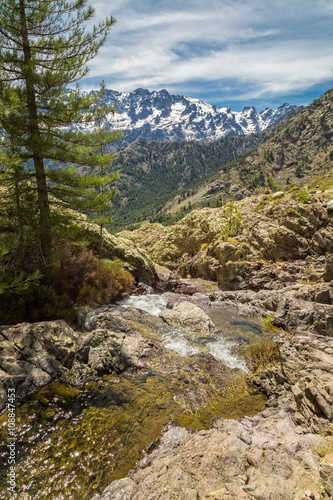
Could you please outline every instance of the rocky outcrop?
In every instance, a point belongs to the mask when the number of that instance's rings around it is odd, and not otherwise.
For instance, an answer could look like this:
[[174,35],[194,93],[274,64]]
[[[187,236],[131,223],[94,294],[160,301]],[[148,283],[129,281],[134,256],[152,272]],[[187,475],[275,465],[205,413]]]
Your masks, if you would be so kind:
[[[114,236],[104,229],[103,232],[103,249],[106,257],[111,259],[118,258],[122,260],[125,266],[137,280],[150,284],[155,283],[158,279],[158,272],[153,261],[145,251],[124,238]],[[84,225],[85,236],[91,240],[92,247],[96,246],[96,251],[99,245],[99,236],[100,228],[95,224],[86,222]]]
[[308,497],[320,500],[320,482],[319,459],[315,449],[324,442],[323,438],[309,433],[303,433],[299,427],[295,426],[286,412],[282,410],[268,409],[263,414],[241,420],[242,421],[219,419],[210,430],[188,435],[184,429],[172,428],[164,434],[159,448],[142,460],[124,480],[116,481],[107,488],[102,495],[94,497],[94,500],[150,500],[154,499],[169,500],[176,498],[200,500],[206,499],[225,500],[243,499],[300,500]]
[[[149,285],[154,284],[159,281],[167,280],[171,278],[172,274],[169,269],[155,263],[144,249],[139,247],[131,241],[123,237],[115,236],[105,229],[103,229],[103,257],[111,260],[116,259],[121,260],[125,268],[133,275],[137,282],[143,282]],[[86,216],[72,210],[66,210],[74,219],[78,230],[81,234],[85,241],[89,241],[89,246],[98,256],[100,251],[100,227],[96,224],[88,221]]]
[[33,324],[23,323],[13,327],[3,328],[0,337],[0,409],[6,405],[8,388],[15,389],[18,400],[34,393],[44,386],[60,377],[73,385],[81,385],[89,379],[113,372],[119,373],[129,368],[143,368],[145,364],[144,359],[159,350],[159,343],[139,333],[143,323],[147,325],[157,323],[163,326],[163,321],[139,310],[119,307],[111,305],[96,309],[87,315],[84,319],[84,328],[88,333],[76,332],[63,321],[43,322]]
[[0,335],[0,407],[7,403],[7,388],[16,389],[16,398],[21,398],[33,393],[59,376],[65,371],[72,367],[74,360],[77,338],[77,334],[62,320],[50,322],[44,322],[32,324],[24,323],[11,327],[3,329]]
[[326,257],[325,273],[324,276],[325,281],[333,281],[333,255],[331,254]]
[[[274,263],[290,260],[304,262],[295,280],[304,280],[317,281],[323,277],[324,269],[320,274],[309,276],[306,271],[308,267],[306,259],[325,258],[325,254],[333,250],[333,228],[332,219],[328,216],[325,199],[322,193],[307,195],[306,203],[300,203],[299,198],[302,194],[296,190],[283,196],[265,195],[251,197],[229,206],[213,209],[194,210],[179,222],[167,227],[157,224],[144,224],[136,231],[119,233],[121,237],[125,237],[146,250],[153,260],[178,272],[183,277],[191,276],[218,281],[222,289],[226,290],[252,287],[248,276],[252,268],[258,280],[258,262],[262,261],[262,265],[266,265],[267,261]],[[260,286],[259,281],[253,285],[258,290]],[[281,278],[280,282],[284,287],[284,282]]]
[[261,290],[257,292],[251,290],[235,291],[213,292],[210,297],[214,300],[213,305],[223,304],[232,306],[242,314],[259,315],[264,317],[268,315],[272,316],[275,320],[275,325],[295,334],[308,332],[323,336],[333,337],[333,309],[331,304],[333,303],[333,288],[332,284],[321,283],[313,285],[295,284],[290,284],[284,287],[278,287],[271,289]]

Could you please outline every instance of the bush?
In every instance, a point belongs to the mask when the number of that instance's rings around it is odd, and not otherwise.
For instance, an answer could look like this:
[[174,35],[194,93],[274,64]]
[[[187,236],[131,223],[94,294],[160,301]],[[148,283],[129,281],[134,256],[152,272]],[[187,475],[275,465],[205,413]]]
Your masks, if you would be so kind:
[[70,249],[66,248],[62,250],[60,256],[48,276],[47,281],[58,294],[68,296],[75,305],[88,305],[93,306],[115,301],[121,294],[129,291],[134,281],[133,277],[128,271],[124,270],[120,261],[98,260],[89,249],[78,246]]
[[296,195],[298,199],[301,203],[306,204],[312,203],[315,201],[314,199],[306,190],[302,189]]
[[249,369],[254,373],[267,368],[273,365],[276,365],[279,361],[279,355],[278,348],[277,344],[273,341],[269,340],[264,340],[250,345],[246,347],[242,353],[246,364]]
[[55,319],[63,319],[70,321],[75,319],[77,307],[82,305],[95,306],[115,301],[124,292],[129,292],[134,280],[131,274],[124,269],[120,261],[98,260],[88,248],[78,246],[61,248],[53,265],[45,269],[43,274],[39,279],[39,284],[33,282],[19,293],[6,293],[2,294],[1,323],[14,323],[22,321],[37,321]]
[[265,330],[269,331],[274,329],[274,322],[275,318],[269,315],[264,318],[263,319],[261,323],[262,329]]

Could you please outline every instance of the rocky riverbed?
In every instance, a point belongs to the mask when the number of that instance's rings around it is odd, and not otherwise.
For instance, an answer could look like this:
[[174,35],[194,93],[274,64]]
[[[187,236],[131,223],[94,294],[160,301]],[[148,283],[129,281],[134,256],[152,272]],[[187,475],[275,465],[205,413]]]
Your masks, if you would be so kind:
[[204,499],[229,500],[236,499],[316,500],[333,498],[333,435],[332,414],[333,390],[333,337],[331,329],[333,290],[331,282],[312,285],[290,285],[281,290],[214,292],[209,295],[211,304],[218,308],[221,304],[242,314],[270,314],[285,330],[278,340],[280,347],[280,363],[254,377],[254,381],[269,397],[265,410],[256,415],[238,420],[222,418],[216,421],[211,429],[191,434],[183,428],[173,427],[166,430],[159,447],[138,463],[125,479],[111,484],[102,495],[94,497],[94,500],[187,499]]
[[[152,295],[155,301],[147,307],[153,314],[133,306],[149,301],[144,295],[125,301],[124,305],[108,305],[79,315],[79,326],[74,330],[62,321],[18,325],[1,330],[1,362],[2,404],[6,403],[7,387],[15,386],[18,398],[34,394],[22,407],[18,423],[21,436],[21,460],[17,469],[22,498],[90,498],[101,500],[198,498],[203,499],[329,499],[333,496],[332,461],[333,342],[332,325],[333,286],[331,281],[305,285],[292,283],[279,289],[220,291],[215,285],[198,280],[169,281],[164,287],[189,292]],[[278,337],[280,362],[252,377],[250,386],[246,381],[235,346],[263,338],[260,321],[246,319],[268,317],[283,330],[273,332]],[[3,414],[1,422],[4,436],[6,420]],[[224,353],[219,358],[212,346]],[[101,475],[99,462],[108,473]],[[89,463],[86,473],[81,464]],[[326,274],[331,260],[326,259]],[[164,427],[164,433],[159,443],[159,435]],[[59,456],[59,462],[54,463],[54,455]],[[55,379],[59,385],[49,385]]]
[[[23,324],[1,328],[1,361],[2,407],[6,406],[8,389],[14,387],[19,404],[16,409],[17,453],[16,475],[19,495],[23,498],[91,498],[97,492],[101,492],[112,480],[124,477],[147,450],[155,447],[164,427],[170,424],[184,426],[186,432],[209,428],[212,422],[220,416],[235,418],[258,413],[264,408],[267,397],[254,384],[247,381],[243,370],[244,362],[225,345],[218,343],[222,333],[198,304],[209,306],[211,301],[207,294],[200,292],[190,295],[168,292],[162,295],[151,294],[126,299],[122,305],[105,305],[89,312],[81,310],[78,317],[79,324],[74,329],[62,321]],[[2,460],[6,461],[7,417],[5,412],[0,418],[2,448],[0,452]],[[0,498],[6,498],[5,478],[6,468],[1,463],[2,487]],[[179,286],[184,289],[191,284],[179,282]],[[218,289],[210,283],[211,292]],[[255,329],[260,327],[253,323]]]

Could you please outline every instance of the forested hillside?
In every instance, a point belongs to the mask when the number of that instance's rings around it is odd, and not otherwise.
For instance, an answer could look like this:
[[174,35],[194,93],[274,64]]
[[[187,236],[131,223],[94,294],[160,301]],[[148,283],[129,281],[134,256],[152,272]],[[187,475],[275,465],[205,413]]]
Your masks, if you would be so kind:
[[[333,149],[332,145],[333,129],[333,88],[321,97],[292,117],[288,123],[284,122],[282,128],[272,130],[255,150],[244,155],[221,171],[217,172],[209,179],[197,186],[186,200],[193,207],[199,208],[205,206],[218,206],[219,200],[226,201],[230,198],[239,199],[267,190],[276,191],[280,189],[289,189],[295,186],[302,186],[308,184],[308,188],[317,189],[324,189],[333,184]],[[163,216],[162,222],[175,215],[182,206],[177,196],[162,208]]]
[[113,220],[111,226],[112,231],[116,231],[120,228],[143,220],[147,218],[154,219],[160,217],[162,207],[177,194],[183,203],[183,208],[179,215],[184,215],[190,208],[186,200],[192,193],[195,186],[202,181],[206,181],[214,172],[224,172],[228,170],[227,165],[236,160],[240,156],[255,148],[269,135],[273,133],[303,108],[298,108],[285,115],[263,132],[244,136],[232,137],[227,137],[210,142],[171,142],[141,141],[135,142],[119,152],[117,160],[113,163],[113,169],[119,169],[121,175],[117,185],[117,192],[113,201]]

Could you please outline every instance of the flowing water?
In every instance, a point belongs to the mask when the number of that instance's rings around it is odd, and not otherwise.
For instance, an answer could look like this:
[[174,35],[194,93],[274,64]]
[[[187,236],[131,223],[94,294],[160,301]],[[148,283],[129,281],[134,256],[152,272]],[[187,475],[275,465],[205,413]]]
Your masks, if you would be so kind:
[[[264,408],[266,398],[246,383],[243,372],[247,370],[238,352],[240,343],[252,341],[262,336],[260,323],[228,313],[223,308],[212,308],[207,310],[216,327],[216,332],[208,338],[193,340],[182,331],[170,328],[154,333],[166,348],[162,353],[147,359],[147,368],[138,372],[109,375],[89,383],[79,390],[58,381],[49,385],[16,408],[17,449],[19,453],[16,470],[19,499],[89,500],[114,480],[124,477],[133,466],[158,439],[168,421],[191,429],[208,429],[215,417],[238,418],[257,413]],[[137,307],[157,316],[166,306],[172,294],[131,297],[122,305]],[[0,417],[0,440],[5,444],[7,418],[5,414]],[[0,499],[8,498],[5,488],[6,469],[2,468]],[[7,449],[3,447],[1,453],[1,467],[6,457]]]

